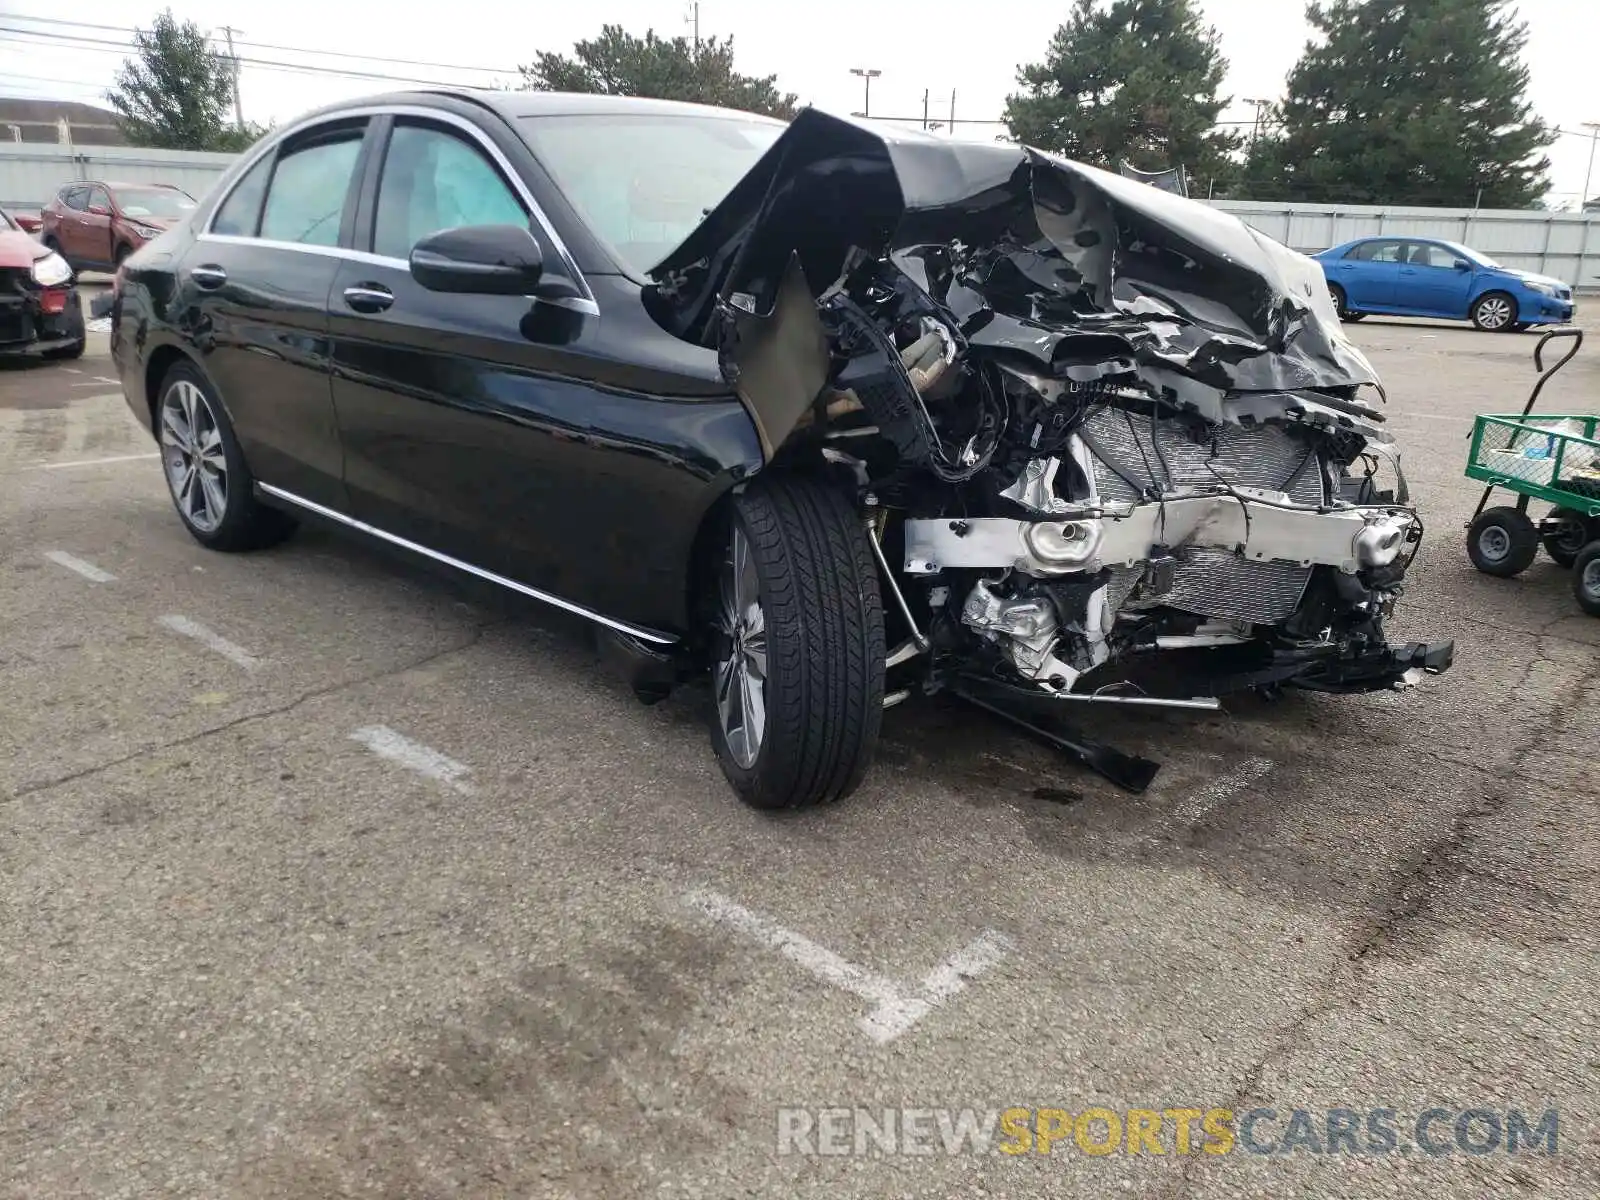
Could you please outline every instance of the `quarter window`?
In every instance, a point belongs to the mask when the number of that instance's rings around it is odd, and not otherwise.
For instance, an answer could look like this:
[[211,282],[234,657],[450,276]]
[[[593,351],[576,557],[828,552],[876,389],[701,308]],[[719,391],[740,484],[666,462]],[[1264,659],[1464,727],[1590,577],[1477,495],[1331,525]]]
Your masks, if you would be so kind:
[[266,187],[272,168],[273,156],[269,153],[254,165],[238,182],[218,210],[210,229],[217,234],[233,236],[255,237]]
[[430,126],[398,123],[391,134],[378,191],[372,252],[388,257],[406,259],[417,242],[439,230],[472,225],[507,224],[528,227],[529,215],[499,171],[481,151],[458,136]]
[[313,245],[332,246],[338,243],[341,220],[361,147],[361,131],[347,131],[279,152],[268,189],[260,225],[261,238]]

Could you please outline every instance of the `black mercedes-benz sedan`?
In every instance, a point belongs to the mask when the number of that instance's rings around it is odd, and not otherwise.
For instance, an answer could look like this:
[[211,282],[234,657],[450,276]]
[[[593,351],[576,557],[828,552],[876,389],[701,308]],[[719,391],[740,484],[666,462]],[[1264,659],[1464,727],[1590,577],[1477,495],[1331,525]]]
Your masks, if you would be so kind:
[[[344,527],[588,618],[649,699],[703,672],[712,681],[712,743],[726,777],[749,803],[787,808],[846,795],[867,771],[885,706],[943,688],[993,710],[1117,703],[1208,707],[1225,691],[1293,685],[1347,693],[1399,686],[1449,666],[1450,643],[1389,645],[1382,632],[1422,533],[1380,411],[1364,394],[1377,378],[1341,329],[1316,265],[1213,209],[1021,146],[963,143],[805,112],[790,123],[681,103],[530,93],[410,92],[330,107],[274,132],[243,157],[182,225],[126,260],[114,291],[112,349],[130,407],[156,438],[177,514],[201,545],[231,552],[275,544],[307,517]],[[1154,766],[1078,740],[1057,742],[1129,787],[1145,785]]]

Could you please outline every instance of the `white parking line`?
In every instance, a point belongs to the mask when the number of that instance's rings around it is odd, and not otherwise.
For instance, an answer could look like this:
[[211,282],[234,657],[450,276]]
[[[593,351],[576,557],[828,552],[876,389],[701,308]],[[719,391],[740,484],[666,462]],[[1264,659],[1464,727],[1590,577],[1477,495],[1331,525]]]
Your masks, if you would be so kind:
[[115,576],[82,559],[64,551],[52,550],[44,553],[44,557],[96,583],[115,582]]
[[158,618],[158,623],[171,631],[193,639],[246,670],[254,670],[260,665],[261,659],[247,650],[224,638],[209,628],[182,615],[170,614]]
[[1233,795],[1261,779],[1271,771],[1274,765],[1271,760],[1260,757],[1248,757],[1230,771],[1212,780],[1187,799],[1175,805],[1176,814],[1192,823],[1200,821],[1214,808]]
[[357,729],[349,735],[351,739],[361,743],[377,755],[425,776],[461,794],[472,794],[475,789],[464,777],[471,774],[472,769],[423,744],[415,741],[386,726],[379,725]]
[[32,468],[38,470],[50,470],[94,466],[130,461],[154,459],[161,457],[158,451],[143,453],[114,456],[89,460],[78,460],[59,463],[41,463]]
[[988,970],[1013,947],[1008,937],[987,930],[976,939],[939,963],[913,988],[854,964],[798,933],[784,928],[713,890],[695,890],[683,898],[690,907],[760,943],[833,986],[873,1003],[874,1009],[856,1022],[864,1034],[875,1043],[886,1044],[912,1028],[928,1013],[965,989],[966,982]]

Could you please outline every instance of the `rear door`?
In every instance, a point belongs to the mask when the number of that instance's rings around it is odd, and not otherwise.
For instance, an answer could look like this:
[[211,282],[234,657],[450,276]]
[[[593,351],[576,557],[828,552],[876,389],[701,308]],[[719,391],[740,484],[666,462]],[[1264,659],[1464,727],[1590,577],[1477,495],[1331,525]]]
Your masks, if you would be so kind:
[[342,510],[346,507],[342,461],[329,377],[328,296],[348,243],[369,118],[335,119],[298,131],[265,153],[234,185],[182,259],[179,274],[205,369],[217,386],[257,479],[304,499]]
[[54,232],[62,253],[73,264],[83,261],[84,256],[82,248],[85,242],[85,211],[89,188],[85,185],[78,185],[64,189],[60,195],[59,215]]
[[86,207],[82,219],[82,237],[79,253],[83,261],[98,264],[108,264],[112,261],[113,211],[111,198],[107,189],[99,185],[93,185],[88,191]]
[[1454,250],[1434,242],[1410,242],[1405,265],[1400,268],[1400,306],[1439,316],[1463,319],[1466,315],[1474,274],[1471,269],[1457,269],[1456,262],[1461,258]]
[[1395,303],[1401,258],[1406,244],[1400,239],[1373,239],[1358,244],[1338,263],[1334,278],[1344,287],[1351,307],[1357,309],[1392,307]]

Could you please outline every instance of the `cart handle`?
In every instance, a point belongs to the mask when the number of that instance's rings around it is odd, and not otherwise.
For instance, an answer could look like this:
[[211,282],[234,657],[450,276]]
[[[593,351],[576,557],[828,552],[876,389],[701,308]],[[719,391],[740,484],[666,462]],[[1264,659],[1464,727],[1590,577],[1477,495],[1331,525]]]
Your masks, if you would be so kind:
[[[1531,412],[1545,384],[1577,354],[1584,339],[1584,332],[1581,328],[1567,326],[1551,330],[1542,337],[1536,347],[1534,356],[1536,368],[1541,374],[1522,413],[1524,419]],[[1572,338],[1573,346],[1547,370],[1544,365],[1543,356],[1545,344],[1557,338]]]

